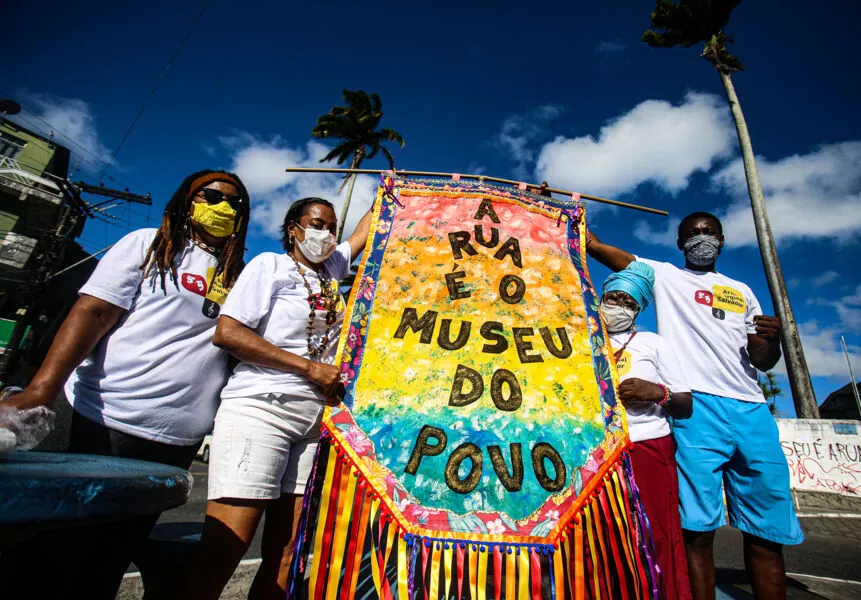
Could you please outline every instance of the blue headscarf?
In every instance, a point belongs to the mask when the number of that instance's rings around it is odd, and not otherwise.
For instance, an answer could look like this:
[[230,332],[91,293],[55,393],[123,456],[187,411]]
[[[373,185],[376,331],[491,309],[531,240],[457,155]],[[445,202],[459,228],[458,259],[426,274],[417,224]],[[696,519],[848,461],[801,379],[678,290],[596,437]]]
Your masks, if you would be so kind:
[[651,266],[639,261],[632,261],[624,270],[611,274],[603,284],[603,293],[614,291],[621,291],[630,295],[640,307],[641,311],[646,309],[654,298],[653,291],[655,277],[654,270]]

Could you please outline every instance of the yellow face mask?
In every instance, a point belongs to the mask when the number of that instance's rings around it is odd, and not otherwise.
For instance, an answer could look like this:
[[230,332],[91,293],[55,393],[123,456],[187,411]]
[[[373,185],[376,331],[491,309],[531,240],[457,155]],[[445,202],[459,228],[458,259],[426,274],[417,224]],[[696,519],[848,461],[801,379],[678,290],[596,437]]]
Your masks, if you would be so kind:
[[234,232],[237,213],[226,200],[217,204],[213,205],[205,203],[196,203],[192,205],[191,219],[202,226],[207,233],[216,237],[226,237],[230,235]]

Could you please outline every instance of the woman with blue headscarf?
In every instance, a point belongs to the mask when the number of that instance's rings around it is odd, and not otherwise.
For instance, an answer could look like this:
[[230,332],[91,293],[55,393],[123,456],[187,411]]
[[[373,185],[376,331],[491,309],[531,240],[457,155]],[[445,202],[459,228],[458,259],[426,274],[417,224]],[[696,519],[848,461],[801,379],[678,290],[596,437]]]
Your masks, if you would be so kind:
[[621,382],[617,394],[627,410],[629,434],[632,441],[631,460],[641,499],[650,523],[662,577],[662,585],[666,598],[689,600],[691,596],[686,557],[679,512],[679,495],[674,443],[667,415],[677,419],[689,418],[692,411],[691,394],[674,351],[668,341],[653,332],[637,332],[634,324],[638,315],[649,306],[653,298],[654,270],[645,263],[634,261],[625,269],[609,276],[604,284],[600,311],[606,326]]

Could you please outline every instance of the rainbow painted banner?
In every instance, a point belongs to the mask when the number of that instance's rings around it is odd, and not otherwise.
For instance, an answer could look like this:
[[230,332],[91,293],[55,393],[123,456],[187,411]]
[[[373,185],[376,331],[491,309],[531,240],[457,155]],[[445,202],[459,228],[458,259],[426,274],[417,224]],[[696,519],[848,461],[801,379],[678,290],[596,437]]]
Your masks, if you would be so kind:
[[659,571],[653,561],[647,525],[625,451],[629,443],[624,412],[615,399],[616,377],[598,310],[599,296],[589,280],[585,262],[583,209],[578,202],[541,197],[519,189],[447,180],[386,178],[379,187],[368,245],[350,299],[339,348],[345,394],[341,404],[325,412],[321,449],[306,499],[306,519],[298,534],[292,597],[319,600],[339,598],[515,600],[603,598],[659,598]]

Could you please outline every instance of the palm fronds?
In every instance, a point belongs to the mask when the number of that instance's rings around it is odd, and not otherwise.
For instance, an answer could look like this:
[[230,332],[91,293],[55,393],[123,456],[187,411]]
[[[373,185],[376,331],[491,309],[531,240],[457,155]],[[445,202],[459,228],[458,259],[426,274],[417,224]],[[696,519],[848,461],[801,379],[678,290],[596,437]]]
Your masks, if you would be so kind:
[[651,27],[643,33],[643,41],[654,47],[672,47],[676,46],[689,47],[701,43],[705,45],[702,55],[721,71],[730,72],[741,70],[744,66],[740,59],[730,53],[726,46],[733,40],[722,31],[727,26],[733,10],[740,4],[742,0],[680,0],[676,2],[669,0],[656,0],[655,8],[651,16]]

